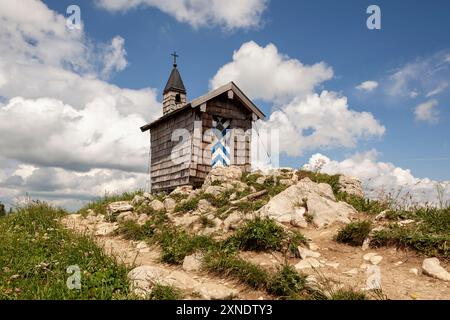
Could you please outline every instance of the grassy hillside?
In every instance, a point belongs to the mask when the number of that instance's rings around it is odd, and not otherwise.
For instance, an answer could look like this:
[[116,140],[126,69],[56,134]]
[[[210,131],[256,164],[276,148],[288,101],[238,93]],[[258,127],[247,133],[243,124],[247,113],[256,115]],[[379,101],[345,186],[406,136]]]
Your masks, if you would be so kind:
[[[129,297],[129,285],[127,279],[127,270],[124,266],[117,264],[114,259],[106,255],[88,237],[76,235],[64,229],[58,224],[57,219],[63,216],[66,212],[43,203],[35,203],[16,210],[13,214],[0,218],[0,299],[120,299]],[[66,284],[67,278],[72,275],[66,272],[68,267],[78,265],[81,271],[81,290],[69,289]]]

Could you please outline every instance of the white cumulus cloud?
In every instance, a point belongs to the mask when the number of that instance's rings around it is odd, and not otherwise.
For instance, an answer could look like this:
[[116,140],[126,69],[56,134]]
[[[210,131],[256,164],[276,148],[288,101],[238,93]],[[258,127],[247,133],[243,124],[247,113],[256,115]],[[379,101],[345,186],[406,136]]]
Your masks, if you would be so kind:
[[283,54],[279,53],[277,48],[273,43],[263,47],[252,41],[242,44],[242,46],[233,54],[233,61],[220,68],[210,82],[211,88],[216,88],[230,81],[234,81],[250,98],[268,101],[280,101],[284,102],[295,97],[303,97],[312,92],[320,84],[333,77],[333,72],[332,68],[322,61],[313,65],[304,65],[299,60],[290,58]]
[[[373,199],[378,199],[386,197],[390,197],[402,204],[420,204],[429,203],[438,205],[444,202],[450,203],[450,181],[439,182],[427,178],[421,179],[414,176],[409,169],[400,168],[391,163],[378,161],[379,154],[375,149],[364,153],[360,153],[342,161],[335,161],[321,154],[314,154],[304,168],[310,170],[315,168],[317,163],[321,163],[321,172],[332,174],[344,174],[357,177],[362,181],[366,195]],[[438,195],[438,188],[444,191],[442,197]]]
[[225,1],[221,0],[147,0],[96,0],[99,7],[112,11],[125,11],[139,7],[150,7],[158,9],[163,12],[174,17],[177,21],[190,24],[192,27],[196,28],[213,25],[217,25],[228,30],[232,30],[240,28],[254,28],[260,26],[263,13],[267,6],[268,0],[229,0]]
[[423,121],[427,122],[431,124],[438,122],[439,118],[439,112],[436,108],[438,105],[438,101],[434,99],[429,101],[428,101],[418,105],[414,110],[415,118],[418,121]]
[[379,86],[378,82],[374,81],[364,81],[355,88],[362,91],[366,91],[370,92],[374,90]]

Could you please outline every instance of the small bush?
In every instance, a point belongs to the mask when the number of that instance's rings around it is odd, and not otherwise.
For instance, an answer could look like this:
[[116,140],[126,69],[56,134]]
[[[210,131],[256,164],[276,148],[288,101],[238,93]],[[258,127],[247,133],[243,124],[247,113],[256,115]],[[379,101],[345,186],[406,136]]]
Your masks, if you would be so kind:
[[199,249],[208,249],[214,245],[214,241],[210,237],[204,236],[192,236],[186,233],[184,230],[182,231],[175,229],[165,229],[158,235],[158,239],[162,249],[162,253],[161,260],[164,262],[174,264],[182,264],[184,257],[193,253]]
[[387,209],[388,209],[388,205],[385,203],[379,201],[362,198],[354,195],[350,195],[344,192],[339,192],[336,196],[337,201],[343,201],[349,204],[355,208],[359,212],[371,214],[378,214]]
[[121,235],[124,239],[131,240],[140,241],[150,239],[155,235],[155,228],[148,221],[145,225],[141,226],[136,223],[132,221],[124,221],[119,224],[119,228],[115,232],[116,234]]
[[421,208],[409,211],[403,210],[392,210],[387,213],[386,217],[391,220],[396,220],[411,219],[417,222],[409,225],[402,226],[395,224],[391,224],[387,229],[375,232],[370,245],[374,247],[389,246],[409,247],[427,256],[437,256],[446,259],[450,258],[450,207],[441,209],[433,208]]
[[243,283],[248,285],[253,288],[258,289],[264,288],[266,286],[269,276],[267,272],[262,268],[244,260],[231,253],[227,253],[219,250],[220,251],[213,251],[206,255],[203,262],[203,265],[206,270],[221,276],[230,276],[237,279]]
[[347,290],[341,289],[335,292],[331,295],[331,299],[334,300],[369,300],[363,292],[356,291],[352,289]]
[[149,299],[152,300],[180,300],[184,297],[183,296],[182,292],[178,289],[172,286],[167,286],[159,284],[156,284],[152,289],[151,294],[150,292]]
[[195,197],[188,200],[183,201],[177,204],[174,210],[174,212],[186,212],[193,211],[197,209],[198,205],[200,199],[197,197]]
[[306,284],[306,276],[299,274],[291,265],[285,265],[279,269],[277,273],[271,279],[267,286],[267,290],[270,294],[278,296],[285,298],[294,298],[305,288]]
[[371,230],[372,225],[370,221],[363,221],[351,223],[346,226],[338,232],[336,239],[337,242],[344,243],[348,244],[352,246],[361,246],[369,234]]
[[234,240],[237,244],[238,247],[244,250],[260,251],[269,250],[280,250],[282,246],[283,242],[286,238],[286,234],[282,227],[278,226],[273,220],[257,218],[256,219],[249,221],[238,230],[234,236]]

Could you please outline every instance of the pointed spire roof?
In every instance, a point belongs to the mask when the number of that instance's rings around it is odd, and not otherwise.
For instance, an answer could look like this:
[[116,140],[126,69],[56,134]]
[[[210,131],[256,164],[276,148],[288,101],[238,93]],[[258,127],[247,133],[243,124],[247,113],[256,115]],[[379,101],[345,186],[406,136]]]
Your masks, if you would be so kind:
[[177,68],[177,64],[174,64],[171,73],[164,90],[164,94],[170,91],[174,91],[186,94],[186,90],[182,81],[181,76]]

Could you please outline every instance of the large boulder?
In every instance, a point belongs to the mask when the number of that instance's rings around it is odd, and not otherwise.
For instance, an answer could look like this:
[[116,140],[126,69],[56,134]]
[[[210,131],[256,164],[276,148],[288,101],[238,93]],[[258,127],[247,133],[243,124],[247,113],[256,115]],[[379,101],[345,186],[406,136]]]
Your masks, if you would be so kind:
[[106,210],[108,215],[118,214],[123,212],[132,211],[134,210],[134,207],[127,201],[120,201],[118,202],[114,202],[107,205]]
[[173,199],[169,197],[164,200],[164,206],[166,211],[170,213],[172,213],[174,210],[176,206],[176,201]]
[[337,202],[331,188],[328,184],[312,182],[309,178],[304,178],[294,185],[288,188],[274,197],[263,207],[258,212],[261,216],[271,218],[282,223],[289,223],[302,226],[306,224],[305,213],[312,217],[312,221],[316,226],[321,227],[331,224],[337,221],[348,223],[350,222],[349,216],[357,211],[351,206],[344,202]]
[[212,183],[217,182],[223,183],[226,182],[233,182],[240,181],[242,174],[243,173],[241,168],[237,166],[233,166],[225,167],[220,166],[212,169],[211,170],[205,179],[204,186],[210,186]]
[[357,196],[358,197],[364,197],[364,191],[363,191],[361,182],[358,178],[344,175],[340,175],[339,178],[339,183],[340,191],[345,192],[348,194]]
[[149,205],[154,211],[161,211],[165,210],[165,207],[163,203],[159,200],[156,199],[152,201]]

